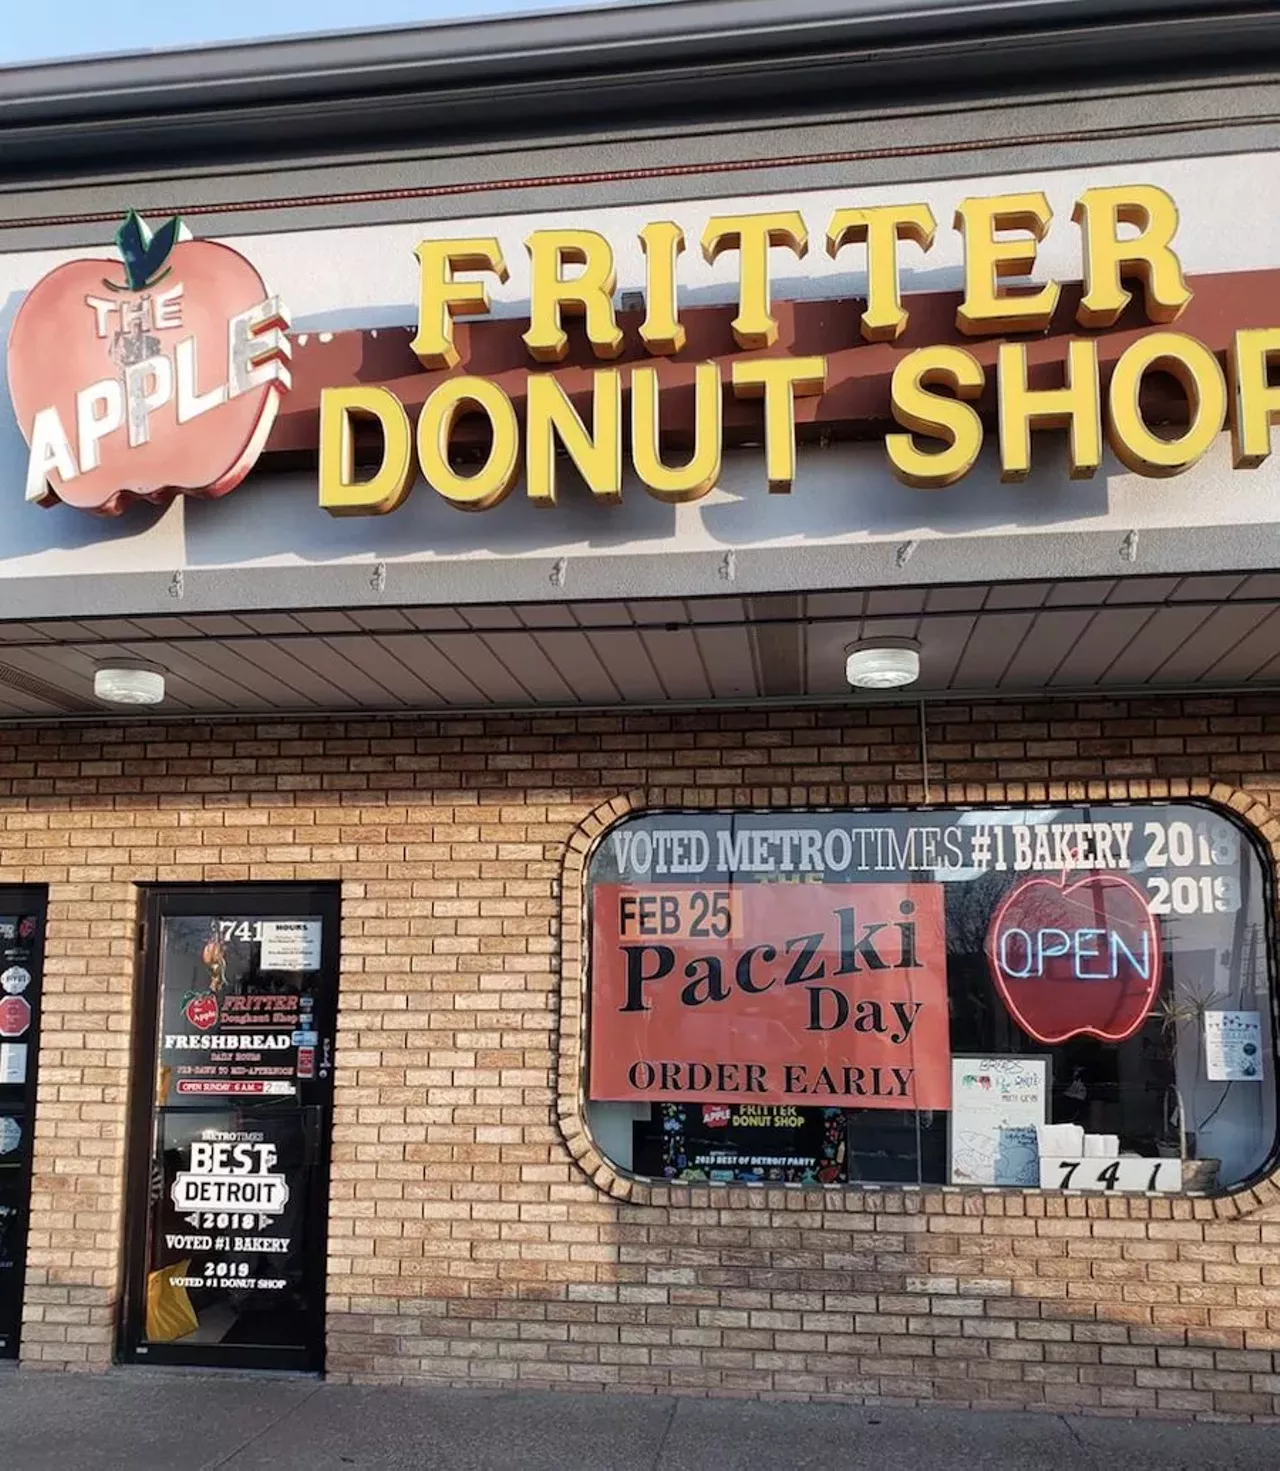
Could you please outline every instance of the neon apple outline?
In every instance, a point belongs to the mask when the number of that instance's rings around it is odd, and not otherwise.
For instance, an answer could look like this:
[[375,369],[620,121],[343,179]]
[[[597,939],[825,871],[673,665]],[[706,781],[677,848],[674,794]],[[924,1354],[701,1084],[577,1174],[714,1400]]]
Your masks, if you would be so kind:
[[[1161,985],[1162,969],[1159,924],[1137,882],[1123,875],[1103,872],[1087,874],[1068,884],[1066,873],[1056,878],[1041,874],[1030,875],[1018,881],[1003,898],[989,923],[984,950],[993,981],[1010,1015],[1026,1034],[1045,1045],[1055,1045],[1078,1035],[1090,1035],[1104,1041],[1121,1042],[1134,1035],[1147,1020]],[[1063,899],[1082,888],[1097,893],[1108,888],[1124,890],[1140,908],[1145,919],[1149,973],[1143,978],[1146,993],[1139,1011],[1120,1029],[1103,1025],[1071,1023],[1064,1028],[1049,1028],[1029,1022],[1024,1004],[1018,1001],[1007,980],[1005,962],[1000,953],[1000,941],[1008,911],[1018,902],[1024,902],[1029,891],[1038,887],[1052,890]],[[1082,976],[1073,964],[1074,980],[1082,986],[1109,984],[1116,978],[1109,976]],[[1141,970],[1131,948],[1127,944],[1121,945],[1140,976]],[[1041,952],[1041,959],[1062,957],[1068,951]],[[1017,982],[1033,979],[1030,971],[1012,977]],[[1076,933],[1105,932],[1108,927],[1100,926]],[[1053,927],[1052,932],[1066,936],[1066,931]]]

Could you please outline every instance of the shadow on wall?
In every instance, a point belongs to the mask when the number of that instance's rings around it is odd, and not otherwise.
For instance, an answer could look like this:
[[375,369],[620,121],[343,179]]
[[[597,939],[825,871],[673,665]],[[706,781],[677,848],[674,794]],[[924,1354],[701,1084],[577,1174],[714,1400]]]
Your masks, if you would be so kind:
[[970,479],[939,493],[903,487],[891,474],[880,443],[840,444],[801,450],[795,488],[790,495],[769,494],[762,449],[744,447],[726,458],[717,488],[693,506],[673,507],[653,499],[630,471],[625,474],[621,505],[596,504],[576,473],[561,462],[556,506],[533,507],[519,483],[505,502],[482,513],[465,513],[448,504],[419,477],[406,502],[388,515],[333,517],[319,507],[315,471],[276,475],[259,472],[225,500],[186,502],[189,564],[212,566],[282,555],[303,563],[369,558],[514,556],[611,550],[620,553],[668,552],[677,537],[681,551],[714,551],[728,547],[896,537],[930,531],[953,535],[1008,530],[1083,529],[1109,515],[1111,475],[1127,474],[1114,464],[1089,483],[1068,479],[1064,445],[1037,445],[1038,469],[1034,496],[1024,486],[1001,484],[994,449],[987,449]]
[[481,513],[465,513],[448,504],[419,479],[405,503],[388,515],[333,517],[319,506],[315,471],[284,475],[256,474],[227,498],[215,502],[191,500],[186,509],[190,566],[213,566],[281,555],[301,563],[373,558],[400,558],[426,553],[442,557],[512,555],[543,550],[549,552],[668,545],[676,531],[678,509],[651,498],[633,481],[620,506],[597,506],[577,476],[561,470],[559,503],[550,509],[532,506],[518,486],[503,504]]
[[427,1241],[429,1256],[402,1288],[360,1311],[330,1316],[328,1371],[365,1378],[393,1375],[473,1384],[636,1389],[704,1394],[791,1395],[864,1401],[1203,1415],[1272,1416],[1280,1407],[1275,1311],[1280,1289],[1261,1287],[1261,1258],[1280,1244],[1280,1217],[1273,1208],[1226,1226],[1195,1221],[1190,1201],[1154,1201],[1144,1219],[1098,1213],[1096,1201],[1052,1196],[974,1196],[852,1191],[815,1204],[813,1195],[766,1188],[656,1191],[653,1205],[612,1201],[577,1173],[575,1187],[557,1186],[558,1207],[538,1208],[548,1227],[520,1231],[529,1252],[472,1245],[467,1277],[456,1274],[462,1242]]
[[[485,1182],[501,1177],[499,1134],[449,1153],[444,1141],[428,1170],[433,1188],[448,1189],[448,1207],[425,1210],[399,1279],[392,1272],[372,1283],[377,1297],[329,1319],[329,1370],[358,1377],[413,1376],[474,1384],[629,1389],[1153,1414],[1270,1417],[1280,1411],[1280,1276],[1273,1265],[1280,1246],[1280,1180],[1273,1178],[1225,1198],[1069,1196],[1046,1192],[647,1185],[620,1179],[603,1161],[580,1120],[580,856],[631,800],[617,796],[581,819],[564,853],[562,934],[550,919],[544,935],[565,959],[566,983],[553,960],[523,981],[539,994],[529,1046],[542,1045],[542,991],[559,1032],[558,1070],[542,1085],[520,1091],[526,1123],[504,1166],[520,1165],[520,1179],[490,1204]],[[337,1256],[363,1255],[359,1218]]]
[[[314,469],[292,474],[259,472],[229,503],[191,505],[192,563],[218,566],[241,559],[246,546],[262,557],[289,556],[305,563],[358,558],[572,553],[589,549],[664,550],[678,530],[682,548],[694,550],[868,535],[986,532],[998,527],[1031,529],[1089,522],[1109,513],[1111,476],[1128,473],[1112,461],[1094,481],[1073,481],[1068,474],[1065,440],[1059,433],[1037,437],[1035,491],[1001,484],[995,454],[990,450],[970,478],[942,494],[910,489],[892,477],[878,431],[870,440],[803,449],[794,493],[770,495],[762,445],[752,444],[727,455],[717,489],[696,505],[678,510],[655,501],[632,474],[625,475],[622,505],[603,507],[595,503],[566,458],[558,460],[559,502],[554,508],[530,507],[520,481],[504,503],[480,514],[459,513],[419,478],[405,504],[388,516],[331,518],[318,507]],[[857,321],[863,305],[860,296],[830,297],[838,282],[796,277],[775,282],[775,298],[802,301],[800,313],[813,329],[856,351],[862,346]],[[467,369],[508,383],[535,367],[516,337],[474,337]],[[296,335],[328,334],[360,325],[348,311],[310,315]],[[387,359],[353,368],[345,349],[335,349],[343,359],[342,378],[360,382],[384,379]],[[961,284],[956,271],[924,271],[909,277],[913,290],[953,288]],[[610,364],[593,358],[580,332],[575,332],[565,367],[584,372]],[[692,385],[669,386],[663,398],[681,422],[692,423]],[[734,288],[718,286],[690,289],[681,299],[690,307],[733,301]],[[410,396],[417,368],[406,352],[405,372],[392,386]],[[494,317],[519,318],[528,308],[503,302]],[[412,310],[401,306],[374,314],[404,322]],[[865,286],[864,272],[849,277],[856,291]],[[888,382],[883,383],[884,417],[888,420]],[[800,419],[812,411],[801,402]]]

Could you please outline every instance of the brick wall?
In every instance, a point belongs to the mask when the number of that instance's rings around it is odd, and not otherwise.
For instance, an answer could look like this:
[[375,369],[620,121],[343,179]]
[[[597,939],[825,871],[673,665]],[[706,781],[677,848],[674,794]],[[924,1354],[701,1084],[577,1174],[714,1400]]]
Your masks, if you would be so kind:
[[[122,1241],[122,1182],[137,881],[343,880],[343,942],[330,1238],[328,1364],[332,1375],[529,1385],[1265,1416],[1280,1412],[1280,1190],[1269,1184],[1223,1201],[1095,1199],[1012,1193],[633,1187],[612,1177],[581,1132],[573,1083],[580,1006],[574,888],[587,833],[632,801],[667,805],[874,804],[922,798],[918,710],[909,708],[206,725],[128,725],[0,731],[0,879],[50,885],[44,1027],[23,1357],[28,1366],[98,1366],[110,1360]],[[1280,799],[1280,696],[937,707],[928,714],[930,795],[935,801],[1182,795],[1217,782],[1275,840]],[[556,1050],[562,996],[566,1047]]]

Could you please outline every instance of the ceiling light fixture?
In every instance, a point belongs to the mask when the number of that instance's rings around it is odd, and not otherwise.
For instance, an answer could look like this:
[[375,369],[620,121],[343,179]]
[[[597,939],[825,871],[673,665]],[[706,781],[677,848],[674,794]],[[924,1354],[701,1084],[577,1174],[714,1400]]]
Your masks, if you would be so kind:
[[133,705],[155,705],[163,700],[165,693],[165,678],[162,672],[154,668],[138,665],[123,665],[111,664],[97,668],[94,675],[94,696],[107,703]]
[[920,646],[915,640],[879,638],[862,641],[846,647],[846,679],[854,689],[887,690],[903,688],[917,682],[920,671]]

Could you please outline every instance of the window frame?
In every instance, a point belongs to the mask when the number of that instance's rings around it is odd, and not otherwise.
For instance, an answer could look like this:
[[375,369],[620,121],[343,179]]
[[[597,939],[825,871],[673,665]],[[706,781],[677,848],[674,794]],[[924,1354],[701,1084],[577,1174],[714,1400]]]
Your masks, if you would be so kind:
[[[560,1126],[575,1124],[598,1164],[588,1172],[601,1188],[634,1198],[635,1191],[692,1190],[813,1191],[821,1198],[858,1192],[923,1194],[928,1193],[1030,1197],[1103,1199],[1122,1203],[1138,1200],[1230,1203],[1271,1181],[1280,1192],[1280,959],[1277,949],[1280,921],[1276,903],[1280,887],[1280,840],[1268,840],[1261,825],[1278,822],[1278,814],[1251,794],[1216,783],[1199,782],[1181,795],[1112,795],[1113,782],[1105,792],[1051,800],[1042,796],[1020,801],[1003,796],[992,800],[842,804],[733,805],[720,803],[706,807],[646,802],[638,791],[606,804],[589,818],[590,834],[580,847],[567,850],[568,857],[579,854],[576,908],[579,1000],[576,1057],[572,1068],[574,1105],[566,1111],[561,1068]],[[981,812],[1056,812],[1075,807],[1122,809],[1199,808],[1231,824],[1252,849],[1259,864],[1269,1003],[1271,1077],[1262,1084],[1271,1089],[1276,1118],[1267,1152],[1258,1168],[1246,1178],[1207,1190],[1089,1192],[1041,1186],[852,1181],[836,1184],[723,1181],[685,1182],[641,1174],[612,1160],[591,1131],[589,1085],[592,1007],[591,967],[594,926],[592,866],[603,843],[622,826],[649,818],[678,817],[699,821],[718,818],[855,816],[864,817]],[[562,882],[562,902],[567,918],[570,889]],[[571,1136],[571,1149],[582,1164],[588,1152],[576,1148]],[[560,1041],[562,1063],[565,1042],[562,1015]]]

